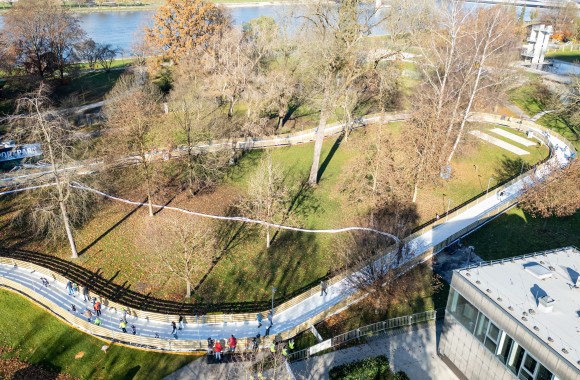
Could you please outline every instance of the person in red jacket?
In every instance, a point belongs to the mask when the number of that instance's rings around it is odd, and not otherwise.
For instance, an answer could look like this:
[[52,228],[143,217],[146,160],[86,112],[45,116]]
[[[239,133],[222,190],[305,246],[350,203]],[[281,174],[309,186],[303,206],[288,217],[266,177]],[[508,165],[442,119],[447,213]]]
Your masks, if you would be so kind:
[[228,341],[229,349],[230,353],[234,353],[236,347],[237,341],[237,340],[234,335],[231,335],[231,336]]
[[219,340],[217,340],[214,346],[215,358],[220,361],[221,361],[222,357],[221,354],[222,350],[222,346]]

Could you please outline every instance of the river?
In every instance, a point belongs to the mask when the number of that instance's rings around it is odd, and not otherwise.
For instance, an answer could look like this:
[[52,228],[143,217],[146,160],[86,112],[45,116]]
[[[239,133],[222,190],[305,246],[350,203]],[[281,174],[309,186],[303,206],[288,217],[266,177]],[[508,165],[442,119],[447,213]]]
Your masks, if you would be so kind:
[[[143,28],[151,25],[154,11],[140,10],[135,11],[119,11],[84,13],[77,14],[81,25],[89,37],[98,42],[103,43],[109,43],[116,47],[122,48],[123,54],[130,54],[133,43],[141,38],[143,32]],[[296,10],[296,7],[305,6],[300,4],[290,5],[275,5],[270,4],[261,6],[253,6],[227,7],[235,24],[240,25],[254,18],[262,16],[269,16],[274,18],[278,22],[287,18],[291,10]],[[490,6],[485,4],[475,4],[469,3],[465,5],[467,9],[473,9],[480,6]],[[373,34],[383,34],[384,30],[378,29],[373,30]],[[525,18],[529,18],[530,8],[527,8]],[[521,7],[516,7],[516,13],[519,15],[521,11]],[[2,27],[3,21],[3,16],[0,16],[0,27]]]

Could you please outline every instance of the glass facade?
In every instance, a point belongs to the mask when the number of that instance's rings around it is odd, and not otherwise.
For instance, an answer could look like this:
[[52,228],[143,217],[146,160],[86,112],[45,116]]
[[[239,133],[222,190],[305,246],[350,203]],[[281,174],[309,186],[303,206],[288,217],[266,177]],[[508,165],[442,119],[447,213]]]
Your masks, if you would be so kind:
[[486,316],[482,313],[453,288],[451,288],[448,300],[447,311],[493,354],[500,361],[521,380],[557,380],[551,372],[530,355],[512,338],[499,328]]

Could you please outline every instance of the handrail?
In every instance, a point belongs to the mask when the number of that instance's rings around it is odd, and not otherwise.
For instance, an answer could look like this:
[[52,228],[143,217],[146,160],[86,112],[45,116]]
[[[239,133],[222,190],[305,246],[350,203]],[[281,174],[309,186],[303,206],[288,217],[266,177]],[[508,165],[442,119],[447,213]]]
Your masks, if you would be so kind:
[[310,356],[325,350],[332,349],[356,339],[372,335],[380,334],[384,332],[402,327],[408,326],[437,319],[437,310],[428,310],[423,312],[417,313],[410,315],[392,318],[382,321],[360,327],[338,335],[312,346],[302,350],[294,352],[289,354],[288,359],[291,362],[308,359]]
[[[50,311],[56,316],[79,330],[110,342],[125,344],[139,349],[150,350],[158,350],[176,352],[188,352],[205,351],[208,343],[204,340],[187,340],[185,339],[177,340],[140,336],[113,330],[95,325],[76,315],[63,308],[39,293],[5,277],[0,277],[0,288],[4,288],[20,294],[34,301],[41,306]],[[251,339],[244,338],[239,340],[236,349],[239,351],[248,351],[252,350],[252,344]],[[262,347],[265,347],[273,341],[274,337],[261,337]]]
[[[197,309],[189,304],[179,303],[173,303],[169,301],[159,300],[133,292],[141,303],[140,305],[130,304],[134,314],[157,320],[170,320],[171,315],[186,314],[186,317],[202,323],[221,323],[231,321],[251,321],[255,319],[255,313],[229,314],[212,314],[198,315],[210,312],[209,309]],[[517,123],[492,114],[474,113],[469,117],[474,121],[501,124],[515,128],[521,128],[525,127],[530,129],[548,131],[547,129],[532,122],[525,121]],[[55,265],[48,268],[61,275],[74,275],[75,271],[66,268],[72,263],[50,256],[36,254],[36,257],[44,256],[42,260],[37,261],[40,267],[58,261]],[[293,306],[320,291],[319,284],[285,302],[274,309],[276,314]],[[520,175],[504,184],[498,184],[487,192],[473,198],[475,202],[495,196],[497,192],[527,176],[529,172]],[[436,227],[445,221],[442,218],[424,226],[403,240],[408,241]],[[229,303],[232,311],[236,307],[244,307],[244,312],[254,307],[264,310],[268,309],[262,302],[252,303],[243,303]],[[26,263],[27,255],[16,255],[17,251],[12,250],[7,254],[7,250],[0,250],[0,256],[8,257]],[[129,302],[131,297],[116,298],[110,293],[98,295],[108,299],[112,304],[116,304],[115,300]],[[473,202],[473,199],[471,203],[456,207],[447,214],[445,219],[457,215]],[[353,269],[328,279],[329,285],[343,280]],[[147,307],[149,303],[159,306],[158,312],[148,311]],[[568,144],[567,140],[550,130],[549,132]],[[367,121],[373,120],[377,121],[385,119],[378,117],[367,118]],[[390,115],[396,118],[406,118],[405,114]],[[195,315],[187,314],[187,310],[195,310]],[[89,272],[91,276],[95,274],[81,267],[84,273]],[[572,144],[567,146],[574,152]],[[512,205],[516,200],[511,200]],[[79,280],[82,284],[86,281]],[[280,298],[276,302],[280,304]]]
[[525,254],[508,258],[498,259],[478,262],[477,264],[472,264],[462,268],[459,270],[464,270],[469,271],[469,270],[487,266],[492,265],[504,263],[513,262],[517,260],[532,258],[539,256],[544,256],[551,253],[563,251],[571,249],[580,252],[580,251],[575,245],[570,245],[562,248],[552,249]]

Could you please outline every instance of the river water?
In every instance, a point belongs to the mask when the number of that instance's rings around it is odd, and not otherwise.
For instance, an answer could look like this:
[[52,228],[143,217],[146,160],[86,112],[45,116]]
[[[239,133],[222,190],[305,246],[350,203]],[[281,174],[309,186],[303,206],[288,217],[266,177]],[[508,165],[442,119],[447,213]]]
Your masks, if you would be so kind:
[[[81,25],[89,37],[98,42],[111,44],[122,49],[123,54],[129,54],[135,41],[139,41],[142,36],[144,27],[152,25],[154,11],[139,10],[137,11],[120,11],[85,13],[77,14]],[[270,5],[255,6],[227,7],[235,24],[240,25],[254,18],[262,16],[271,16],[278,22],[289,17],[290,12],[304,5],[297,4],[293,5]],[[490,6],[485,4],[466,3],[466,9],[473,9],[482,6]],[[378,28],[373,31],[373,34],[383,34],[384,30]],[[529,18],[530,8],[527,8],[525,18]],[[521,7],[516,7],[516,14],[520,15]],[[3,23],[3,17],[0,15],[0,28]],[[295,26],[298,21],[292,22]]]

